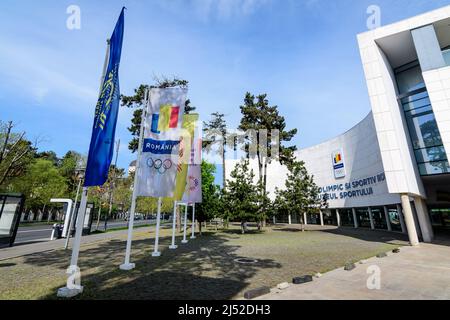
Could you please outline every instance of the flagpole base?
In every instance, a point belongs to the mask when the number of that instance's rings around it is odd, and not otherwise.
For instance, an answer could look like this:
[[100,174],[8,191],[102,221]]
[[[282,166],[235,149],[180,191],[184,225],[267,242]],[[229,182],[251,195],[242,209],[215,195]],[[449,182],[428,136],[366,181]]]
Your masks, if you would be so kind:
[[127,264],[123,264],[119,266],[120,270],[129,271],[134,269],[135,268],[135,264],[133,263],[129,263]]
[[152,255],[152,257],[160,257],[161,256],[161,252],[153,252]]
[[70,289],[66,287],[60,288],[59,288],[57,293],[57,297],[62,298],[72,298],[82,293],[83,291],[83,287],[81,286],[78,288],[74,289]]
[[196,239],[196,237],[195,236],[191,236],[190,239]]
[[176,245],[172,245],[168,247],[170,248],[168,249],[174,250],[178,248],[178,246]]
[[182,240],[181,242],[182,244],[186,244],[190,241],[186,240]]

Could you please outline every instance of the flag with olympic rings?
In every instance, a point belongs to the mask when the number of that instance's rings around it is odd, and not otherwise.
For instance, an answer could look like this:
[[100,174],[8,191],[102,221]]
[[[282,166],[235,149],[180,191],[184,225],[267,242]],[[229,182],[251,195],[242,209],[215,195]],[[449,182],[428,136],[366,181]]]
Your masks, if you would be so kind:
[[139,163],[139,167],[136,173],[138,175],[137,192],[138,196],[151,197],[165,197],[172,198],[174,194],[177,173],[177,169],[179,162],[179,154],[182,117],[187,95],[187,89],[183,88],[166,88],[162,89],[150,89],[146,115],[144,122],[144,136]]

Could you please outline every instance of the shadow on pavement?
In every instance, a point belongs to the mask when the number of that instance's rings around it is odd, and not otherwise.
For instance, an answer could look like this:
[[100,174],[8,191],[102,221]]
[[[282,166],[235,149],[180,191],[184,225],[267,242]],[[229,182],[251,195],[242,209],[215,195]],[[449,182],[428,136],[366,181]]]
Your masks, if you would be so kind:
[[[243,265],[233,261],[238,258],[253,259],[252,257],[241,257],[236,252],[240,247],[227,244],[229,239],[224,235],[205,232],[203,235],[185,245],[180,245],[177,250],[168,250],[171,241],[171,237],[160,238],[162,256],[158,258],[151,257],[153,246],[153,239],[137,240],[133,242],[131,262],[136,263],[136,270],[126,271],[119,270],[119,265],[123,262],[125,247],[125,241],[119,240],[111,240],[89,248],[84,248],[80,253],[79,265],[81,269],[82,283],[85,287],[85,291],[76,299],[108,299],[119,300],[123,299],[170,300],[184,299],[205,300],[230,299],[240,293],[250,284],[249,279],[256,274],[258,270],[268,268],[274,269],[281,268],[280,264],[272,260],[259,260],[257,264]],[[62,270],[67,269],[70,258],[70,251],[60,250],[35,254],[25,257],[25,263],[38,266],[49,266]],[[57,295],[48,295],[40,299],[55,299]],[[182,237],[177,237],[177,242],[179,245]],[[58,288],[54,288],[55,294]]]

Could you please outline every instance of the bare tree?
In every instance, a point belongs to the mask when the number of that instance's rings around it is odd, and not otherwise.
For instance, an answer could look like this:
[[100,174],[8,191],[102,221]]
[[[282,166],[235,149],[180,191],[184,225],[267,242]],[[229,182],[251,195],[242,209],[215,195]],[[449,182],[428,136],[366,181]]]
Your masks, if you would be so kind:
[[25,139],[25,132],[18,133],[14,133],[13,128],[15,127],[14,122],[10,121],[5,124],[5,123],[0,122],[0,151],[1,149],[0,158],[0,186],[6,184],[6,182],[15,177],[19,176],[23,173],[25,165],[28,163],[28,159],[36,149],[37,139],[34,145],[29,141]]

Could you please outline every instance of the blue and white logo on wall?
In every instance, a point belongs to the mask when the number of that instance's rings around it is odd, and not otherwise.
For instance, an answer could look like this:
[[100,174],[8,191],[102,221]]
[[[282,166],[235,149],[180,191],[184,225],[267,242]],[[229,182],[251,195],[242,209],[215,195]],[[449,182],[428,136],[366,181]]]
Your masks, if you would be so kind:
[[345,164],[344,160],[344,156],[342,148],[338,150],[337,150],[332,153],[332,159],[333,165],[334,175],[336,179],[343,178],[346,176]]

